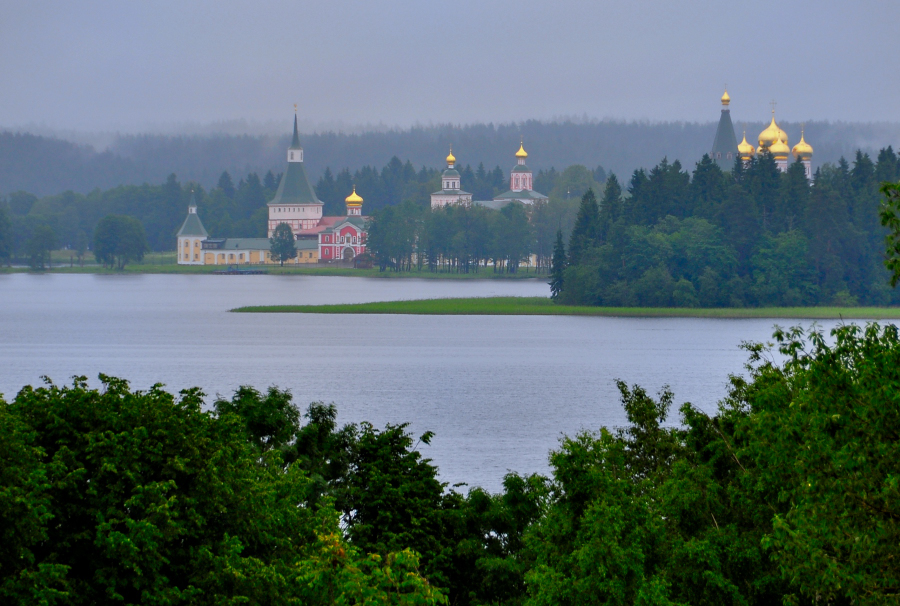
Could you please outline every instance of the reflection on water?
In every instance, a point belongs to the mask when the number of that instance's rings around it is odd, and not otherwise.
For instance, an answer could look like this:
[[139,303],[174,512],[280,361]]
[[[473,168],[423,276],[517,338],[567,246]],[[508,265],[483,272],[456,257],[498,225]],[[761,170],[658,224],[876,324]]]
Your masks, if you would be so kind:
[[667,319],[631,318],[258,314],[230,314],[227,309],[249,304],[334,303],[460,296],[548,296],[548,285],[540,281],[400,280],[296,276],[141,275],[127,276],[0,274],[0,390],[8,399],[25,384],[37,384],[45,374],[62,384],[74,375],[88,375],[94,385],[100,372],[128,379],[135,388],[145,389],[157,381],[174,390],[200,385],[209,396],[228,395],[239,385],[290,387],[301,407],[314,400],[337,403],[340,422],[370,421],[376,424],[410,422],[412,432],[436,431],[436,438],[423,452],[438,464],[443,480],[499,489],[505,471],[546,472],[548,454],[561,435],[625,422],[614,383],[617,377],[655,392],[667,383],[675,392],[677,404],[687,400],[711,412],[725,391],[728,373],[740,373],[747,356],[738,348],[741,341],[769,339],[772,320]]

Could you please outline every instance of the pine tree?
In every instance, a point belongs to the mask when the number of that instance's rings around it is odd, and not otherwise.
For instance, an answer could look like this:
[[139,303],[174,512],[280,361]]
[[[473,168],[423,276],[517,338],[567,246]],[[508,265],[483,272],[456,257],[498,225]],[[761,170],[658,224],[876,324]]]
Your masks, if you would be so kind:
[[599,218],[599,234],[601,241],[607,241],[611,227],[622,215],[622,190],[614,173],[610,173],[605,186],[603,198],[600,205]]
[[229,173],[225,170],[220,177],[217,186],[229,199],[233,199],[235,195],[236,190],[231,177]]
[[569,242],[569,250],[568,265],[577,265],[586,251],[600,245],[600,234],[599,209],[593,189],[588,189],[582,198],[581,203],[572,233]]
[[551,299],[557,300],[564,286],[564,273],[566,266],[566,253],[563,238],[562,231],[558,229],[551,264],[551,278],[550,282],[551,294]]

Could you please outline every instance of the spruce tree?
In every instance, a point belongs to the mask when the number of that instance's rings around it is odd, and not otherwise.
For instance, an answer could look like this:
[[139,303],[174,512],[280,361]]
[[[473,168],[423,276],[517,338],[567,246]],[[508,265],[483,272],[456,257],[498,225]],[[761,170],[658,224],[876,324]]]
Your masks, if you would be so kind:
[[551,294],[551,299],[557,300],[564,286],[564,273],[566,266],[566,256],[565,247],[561,230],[558,229],[551,262],[551,278],[550,282]]
[[593,189],[588,189],[582,198],[579,210],[569,242],[569,250],[568,265],[578,265],[585,252],[600,244],[600,230],[599,209]]
[[230,199],[234,199],[236,190],[231,177],[227,171],[224,171],[221,175],[216,186]]
[[614,173],[610,173],[605,186],[603,198],[600,205],[599,216],[599,236],[601,241],[604,242],[609,238],[609,232],[612,226],[622,215],[622,190]]

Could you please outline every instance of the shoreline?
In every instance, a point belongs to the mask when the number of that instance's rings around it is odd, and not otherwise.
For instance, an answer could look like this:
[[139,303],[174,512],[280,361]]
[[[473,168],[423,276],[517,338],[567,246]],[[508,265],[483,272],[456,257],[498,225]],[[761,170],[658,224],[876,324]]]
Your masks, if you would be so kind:
[[545,315],[562,316],[712,318],[735,319],[788,319],[879,320],[900,319],[900,307],[816,307],[772,308],[660,308],[567,306],[554,304],[549,298],[533,297],[487,297],[483,298],[453,298],[377,302],[354,304],[251,306],[239,307],[229,311],[237,313],[300,313],[323,314],[390,314],[413,315]]
[[[381,271],[376,268],[370,269],[360,269],[341,267],[298,267],[263,265],[242,265],[238,268],[250,270],[262,270],[268,275],[334,276],[388,279],[434,279],[459,280],[549,280],[549,275],[523,272],[513,274],[495,273],[491,270],[466,273],[417,271],[405,272]],[[0,267],[0,274],[33,274],[37,275],[60,274],[134,275],[139,274],[173,274],[212,275],[229,267],[224,265],[182,266],[171,264],[151,265],[136,264],[127,266],[122,270],[111,270],[96,265],[83,267],[54,267],[43,270],[34,270],[28,267]]]

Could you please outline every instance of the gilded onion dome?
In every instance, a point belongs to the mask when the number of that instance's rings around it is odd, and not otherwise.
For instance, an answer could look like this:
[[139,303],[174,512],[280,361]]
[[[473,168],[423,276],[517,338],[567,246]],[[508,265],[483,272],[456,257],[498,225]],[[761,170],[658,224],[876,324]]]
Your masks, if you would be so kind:
[[524,150],[523,143],[520,143],[520,149],[516,152],[515,156],[518,158],[527,158],[528,155],[526,151]]
[[790,149],[785,141],[779,138],[775,143],[769,146],[769,150],[775,158],[777,160],[785,160],[790,152]]
[[[773,111],[772,119],[770,125],[767,127],[759,134],[758,141],[760,148],[768,148],[782,139],[782,133],[783,133],[776,123]],[[786,139],[786,134],[783,138]]]
[[789,141],[788,137],[785,131],[784,131],[779,127],[778,126],[779,136],[779,140],[783,142],[783,143],[787,145]]
[[353,188],[353,193],[349,196],[345,198],[345,203],[350,206],[361,206],[363,202],[363,198],[356,193],[355,188],[355,184]]
[[727,91],[727,88],[721,98],[721,102],[723,106],[728,106],[730,103],[730,96]]
[[746,161],[750,159],[754,155],[756,150],[752,145],[747,142],[746,137],[746,131],[744,131],[743,138],[742,142],[738,144],[738,151],[741,158]]
[[793,148],[792,152],[795,158],[801,160],[809,160],[813,153],[813,148],[805,140],[803,131],[801,131],[801,140]]
[[452,146],[450,146],[450,152],[446,158],[446,162],[449,164],[454,164],[456,160],[452,153]]

